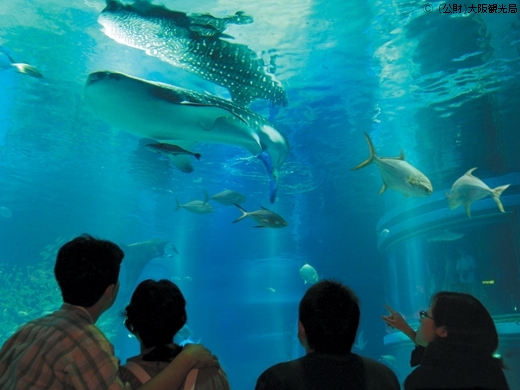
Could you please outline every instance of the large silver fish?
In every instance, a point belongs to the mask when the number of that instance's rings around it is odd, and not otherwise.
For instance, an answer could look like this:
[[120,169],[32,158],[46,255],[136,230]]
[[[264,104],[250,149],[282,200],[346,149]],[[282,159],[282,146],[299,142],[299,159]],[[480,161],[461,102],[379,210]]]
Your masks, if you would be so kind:
[[243,213],[240,217],[233,221],[233,223],[236,223],[243,219],[247,217],[251,218],[259,224],[255,228],[285,228],[289,224],[279,215],[261,206],[261,210],[257,210],[252,212],[248,212],[239,205],[235,203],[235,206]]
[[478,178],[472,175],[472,172],[478,168],[472,168],[463,175],[463,176],[456,180],[451,189],[450,194],[446,193],[448,200],[448,205],[452,210],[462,205],[464,205],[467,215],[471,218],[470,207],[471,203],[490,195],[496,203],[501,212],[505,212],[503,206],[499,198],[503,191],[511,185],[509,184],[497,187],[493,189],[490,188]]
[[[289,147],[287,140],[267,120],[245,107],[236,105],[228,100],[207,94],[202,94],[163,83],[153,82],[118,73],[104,71],[90,74],[85,87],[85,100],[102,119],[119,128],[139,136],[154,139],[160,142],[174,144],[188,151],[198,142],[220,143],[243,147],[262,161],[266,167],[270,176],[270,200],[274,203],[278,182],[278,171],[287,158]],[[169,157],[175,165],[184,172],[192,170],[190,156],[185,154],[181,154]]]
[[179,67],[228,89],[235,103],[246,105],[257,99],[267,99],[278,105],[287,106],[287,98],[282,84],[271,74],[266,71],[262,60],[247,46],[233,43],[222,39],[232,37],[222,34],[228,24],[241,24],[252,23],[252,18],[238,11],[234,16],[223,18],[216,18],[210,15],[190,14],[169,10],[163,6],[152,5],[143,1],[137,2],[132,5],[125,5],[115,0],[107,0],[107,6],[101,13],[97,21],[103,26],[103,32],[109,37],[120,43],[143,50],[150,56],[154,56],[174,66]]
[[387,158],[381,158],[377,156],[374,146],[368,135],[364,132],[369,148],[370,154],[369,158],[360,164],[350,170],[356,170],[374,163],[378,166],[384,184],[378,194],[382,194],[387,188],[401,193],[407,196],[422,197],[426,197],[432,194],[433,188],[429,179],[420,171],[405,161],[404,152],[401,150],[399,157]]
[[203,190],[205,197],[205,202],[212,200],[217,202],[225,206],[231,206],[235,204],[239,204],[243,203],[247,201],[247,197],[239,192],[231,190],[226,190],[218,193],[211,196],[204,190]]
[[193,213],[202,214],[208,214],[213,212],[214,210],[212,206],[208,203],[204,201],[198,200],[191,201],[185,204],[181,204],[177,198],[176,200],[177,206],[175,210],[173,211],[177,211],[181,208],[184,208],[189,211]]
[[[43,76],[37,68],[31,65],[24,63],[19,63],[15,62],[11,56],[6,48],[0,45],[0,71],[5,70],[11,67],[16,68],[17,72],[31,76],[37,78],[42,78]],[[7,62],[3,60],[4,55],[7,59]]]

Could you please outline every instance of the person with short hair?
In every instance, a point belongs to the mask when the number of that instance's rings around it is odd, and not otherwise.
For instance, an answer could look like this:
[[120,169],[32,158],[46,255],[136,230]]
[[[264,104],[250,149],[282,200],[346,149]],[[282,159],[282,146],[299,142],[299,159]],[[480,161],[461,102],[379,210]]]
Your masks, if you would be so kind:
[[420,311],[420,325],[417,331],[413,330],[401,315],[391,308],[385,305],[390,312],[389,316],[381,316],[387,325],[405,333],[418,347],[412,352],[411,367],[419,365],[404,381],[404,390],[425,389],[481,389],[508,390],[509,386],[503,372],[504,366],[502,359],[492,356],[498,348],[499,341],[497,330],[490,314],[481,302],[470,294],[455,292],[440,291],[432,297],[430,307],[425,311]]
[[350,288],[336,281],[324,280],[311,286],[302,299],[299,306],[298,337],[307,354],[298,359],[272,366],[262,373],[257,381],[256,390],[334,390],[338,389],[365,390],[399,390],[400,386],[397,377],[391,369],[380,362],[352,353],[351,349],[355,340],[360,318],[359,299]]
[[[174,337],[177,333],[187,322],[186,301],[178,286],[166,279],[156,281],[149,279],[139,284],[133,294],[131,300],[124,313],[125,325],[129,331],[135,335],[140,344],[141,354],[128,359],[126,364],[120,367],[121,377],[135,388],[158,374],[184,349],[180,346],[174,343]],[[184,389],[191,376],[195,375],[192,388],[196,390],[229,390],[229,383],[226,375],[221,368],[212,367],[193,371],[185,382],[180,386]]]
[[[44,389],[90,389],[94,390],[107,389],[113,390],[130,389],[129,385],[124,384],[118,374],[119,360],[114,355],[114,347],[95,324],[101,315],[113,305],[119,289],[119,272],[124,253],[116,244],[84,234],[63,245],[58,252],[54,270],[55,276],[62,294],[63,304],[60,309],[55,312],[24,324],[5,342],[0,352],[0,386],[1,390]],[[141,389],[166,389],[177,388],[193,367],[218,366],[218,361],[203,346],[197,346],[177,358],[161,376]]]

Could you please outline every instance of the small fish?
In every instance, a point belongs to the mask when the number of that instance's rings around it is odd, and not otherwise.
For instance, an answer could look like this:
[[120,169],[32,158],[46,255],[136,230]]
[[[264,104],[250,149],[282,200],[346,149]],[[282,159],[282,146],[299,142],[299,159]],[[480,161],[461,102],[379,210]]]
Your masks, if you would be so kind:
[[368,342],[364,340],[364,330],[361,330],[356,339],[356,341],[353,346],[354,347],[362,351],[365,347]]
[[302,278],[304,280],[304,284],[308,284],[306,283],[312,284],[317,283],[319,279],[319,277],[316,270],[310,265],[309,264],[305,264],[305,265],[301,267],[299,271]]
[[404,152],[401,150],[399,157],[381,158],[377,156],[374,146],[367,133],[364,133],[369,147],[370,154],[369,158],[360,164],[350,170],[356,170],[367,166],[374,162],[378,167],[384,184],[378,194],[382,194],[387,188],[401,193],[405,196],[424,197],[430,196],[433,192],[433,188],[429,179],[420,171],[405,161]]
[[12,217],[12,213],[10,209],[6,207],[0,207],[0,215],[5,218],[10,218]]
[[[198,153],[194,153],[184,149],[179,146],[167,143],[156,143],[152,144],[145,145],[145,148],[150,151],[167,156],[175,163],[177,161],[171,157],[182,155],[189,155],[194,156],[198,161],[202,155]],[[185,165],[177,166],[180,170],[186,173],[189,173],[193,171],[193,167],[190,164],[186,166]]]
[[381,361],[392,367],[395,367],[397,360],[395,356],[391,355],[381,355],[381,357],[380,361]]
[[508,188],[510,184],[501,186],[491,189],[478,178],[472,175],[472,172],[478,168],[472,168],[461,177],[455,181],[449,194],[446,192],[449,207],[453,210],[462,205],[465,207],[467,215],[471,218],[470,209],[471,203],[490,195],[497,204],[500,211],[505,212],[502,204],[499,198],[504,190]]
[[187,339],[194,334],[190,327],[186,324],[184,324],[184,326],[177,332],[175,336],[182,337],[180,338]]
[[179,254],[179,252],[173,243],[168,243],[164,248],[164,256],[167,257],[171,257],[175,254]]
[[444,232],[437,235],[435,235],[425,238],[429,242],[436,242],[449,241],[453,241],[461,239],[465,235],[461,233],[452,232],[448,230],[444,230]]
[[245,218],[250,217],[258,223],[258,226],[254,226],[257,228],[264,228],[262,227],[271,228],[283,228],[288,225],[286,221],[279,215],[261,206],[262,210],[252,211],[254,212],[248,212],[239,205],[235,203],[235,206],[244,213],[240,217],[233,221],[234,224]]
[[385,229],[381,231],[378,236],[381,237],[387,237],[389,233],[389,230],[387,229]]
[[277,291],[275,289],[271,287],[268,287],[266,288],[269,292],[274,293]]
[[231,190],[226,190],[218,193],[211,196],[204,190],[203,190],[205,197],[205,202],[208,202],[209,200],[213,200],[225,206],[231,206],[235,204],[240,204],[246,202],[247,200],[246,196],[238,192]]
[[209,203],[199,200],[197,200],[191,201],[186,204],[180,204],[179,200],[177,199],[176,198],[177,206],[175,210],[176,211],[178,211],[181,207],[191,212],[199,214],[206,214],[211,213],[214,211],[212,207]]
[[6,56],[9,61],[8,67],[0,66],[0,69],[4,70],[9,67],[13,67],[20,73],[37,78],[42,78],[43,76],[36,67],[25,63],[17,63],[13,60],[11,56],[4,47],[0,46],[0,52]]

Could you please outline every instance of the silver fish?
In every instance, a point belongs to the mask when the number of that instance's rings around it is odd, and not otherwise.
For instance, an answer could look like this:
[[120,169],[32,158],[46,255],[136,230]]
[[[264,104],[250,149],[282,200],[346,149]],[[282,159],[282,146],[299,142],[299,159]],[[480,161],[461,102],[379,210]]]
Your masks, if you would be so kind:
[[467,215],[471,218],[470,207],[471,203],[490,195],[496,203],[501,212],[505,212],[502,204],[499,198],[503,191],[511,185],[509,184],[497,187],[493,189],[490,188],[478,178],[472,175],[472,172],[478,168],[473,168],[468,171],[454,183],[449,194],[446,192],[449,207],[453,210],[462,205],[464,205]]
[[[198,142],[219,143],[243,147],[262,161],[267,168],[270,178],[270,200],[274,203],[278,182],[278,171],[285,161],[289,152],[289,144],[285,137],[270,123],[261,116],[245,107],[239,106],[225,99],[180,88],[167,84],[149,81],[114,72],[103,71],[90,74],[84,90],[84,99],[101,118],[113,125],[133,134],[167,143],[173,143],[189,151]],[[188,170],[191,165],[190,156],[183,154],[170,157],[175,166],[184,171]]]
[[191,212],[199,214],[206,214],[211,213],[214,211],[212,207],[209,203],[199,200],[197,200],[191,201],[185,204],[181,204],[177,198],[176,200],[177,206],[175,210],[176,211],[178,211],[181,207]]
[[221,38],[232,38],[222,33],[229,24],[243,24],[252,23],[252,18],[239,11],[234,16],[223,18],[216,18],[210,15],[190,14],[170,10],[164,7],[138,2],[132,5],[125,5],[115,0],[107,0],[107,6],[99,16],[98,21],[103,27],[103,32],[109,37],[122,44],[143,50],[148,54],[177,67],[184,69],[198,76],[227,88],[236,103],[246,105],[257,99],[267,99],[278,105],[287,106],[287,99],[283,86],[274,76],[266,71],[262,60],[246,46],[229,42]]
[[225,206],[231,206],[235,204],[240,204],[246,202],[247,200],[246,196],[236,191],[230,190],[226,190],[218,193],[211,196],[204,190],[203,190],[205,197],[206,202],[213,200]]
[[8,60],[7,67],[0,63],[0,70],[5,70],[11,67],[16,68],[17,72],[31,76],[37,78],[43,78],[43,76],[39,70],[35,67],[31,65],[24,63],[19,63],[15,62],[7,50],[2,46],[0,46],[0,54],[5,55]]
[[288,225],[286,221],[279,215],[263,207],[259,210],[251,212],[246,212],[240,205],[236,204],[234,205],[243,213],[240,217],[233,221],[234,224],[245,218],[250,217],[258,223],[258,226],[254,226],[257,228],[283,228]]
[[350,170],[356,170],[374,163],[378,166],[384,184],[378,194],[382,194],[387,188],[401,193],[406,196],[423,197],[427,197],[433,193],[433,188],[429,179],[420,171],[405,161],[404,152],[401,150],[399,157],[387,158],[381,158],[377,156],[374,146],[368,135],[364,132],[369,148],[370,154],[369,158],[360,164]]

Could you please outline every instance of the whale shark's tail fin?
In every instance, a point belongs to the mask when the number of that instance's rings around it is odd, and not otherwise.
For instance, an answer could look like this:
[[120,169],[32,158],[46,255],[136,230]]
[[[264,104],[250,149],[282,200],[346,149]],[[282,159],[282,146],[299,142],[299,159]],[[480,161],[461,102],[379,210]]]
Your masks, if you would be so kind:
[[266,151],[262,151],[261,153],[257,155],[257,158],[261,160],[264,164],[268,172],[270,180],[270,188],[269,192],[270,196],[270,203],[274,203],[276,199],[277,188],[278,184],[278,171],[275,169],[273,169],[270,156]]

